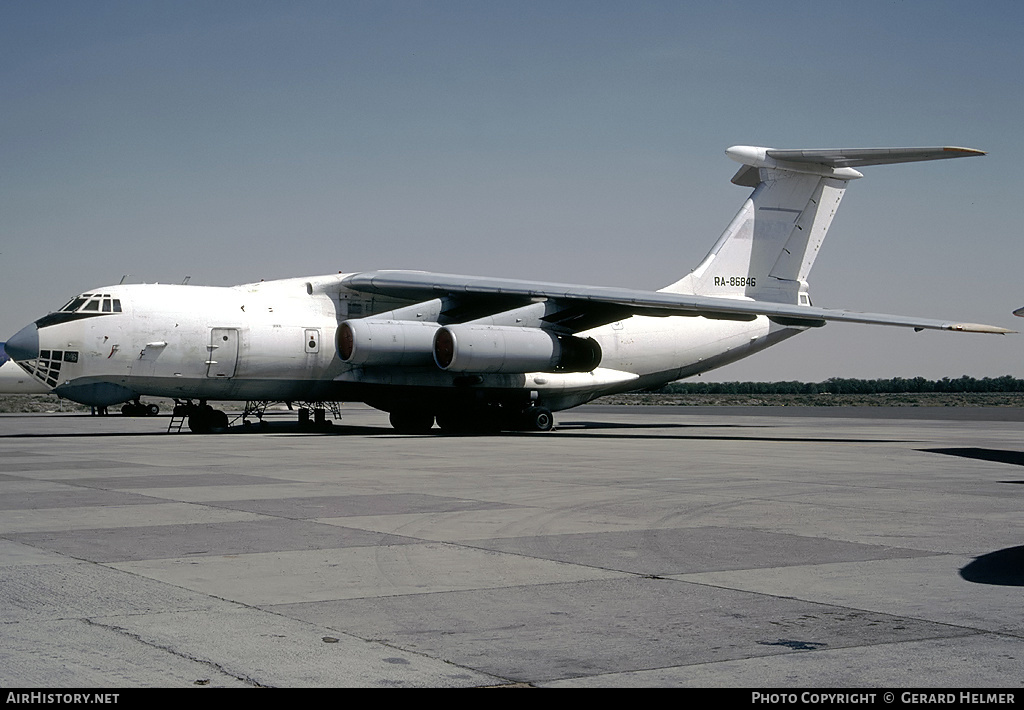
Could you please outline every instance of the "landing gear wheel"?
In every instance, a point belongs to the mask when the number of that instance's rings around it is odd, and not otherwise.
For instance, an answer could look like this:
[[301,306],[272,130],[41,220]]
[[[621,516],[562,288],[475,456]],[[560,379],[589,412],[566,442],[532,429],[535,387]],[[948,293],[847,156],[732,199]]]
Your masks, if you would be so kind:
[[211,432],[211,428],[207,419],[202,413],[195,413],[188,416],[187,424],[190,431],[197,434],[206,434]]
[[446,433],[462,433],[465,431],[467,424],[466,418],[450,412],[448,413],[441,413],[436,416],[436,423],[441,430]]
[[480,420],[475,418],[471,415],[464,412],[445,412],[447,413],[438,414],[436,418],[438,426],[444,433],[451,434],[466,434],[477,433],[481,431]]
[[121,408],[121,412],[123,416],[135,417],[150,416],[156,416],[159,412],[159,407],[155,404],[145,405],[137,399],[133,401],[125,403]]
[[544,407],[531,407],[524,412],[524,419],[527,429],[530,430],[546,432],[552,430],[554,421],[552,412]]
[[211,417],[212,425],[212,431],[215,433],[222,433],[227,431],[229,427],[229,420],[227,414],[220,410],[214,410]]
[[434,424],[434,414],[426,412],[404,410],[398,410],[390,413],[389,419],[392,426],[398,433],[407,434],[424,434],[429,433]]
[[492,434],[500,432],[503,428],[500,417],[494,412],[481,409],[472,409],[464,411],[451,411],[438,414],[436,418],[438,425],[445,434],[466,435]]
[[222,433],[227,431],[229,426],[229,421],[226,413],[219,410],[215,410],[208,406],[198,408],[188,416],[188,428],[194,433],[202,434],[215,433]]

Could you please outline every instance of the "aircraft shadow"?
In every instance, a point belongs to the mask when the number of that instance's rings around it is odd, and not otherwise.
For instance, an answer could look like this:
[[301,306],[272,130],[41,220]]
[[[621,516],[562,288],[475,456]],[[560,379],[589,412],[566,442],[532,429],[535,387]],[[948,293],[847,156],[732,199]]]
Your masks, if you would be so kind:
[[1006,586],[1024,586],[1024,546],[1017,546],[989,553],[977,558],[960,570],[960,576],[966,581],[983,584]]
[[[558,436],[563,437],[622,439],[679,440],[713,440],[736,441],[758,441],[812,443],[816,442],[823,443],[908,443],[904,440],[894,439],[871,439],[804,437],[762,436],[752,435],[748,436],[736,435],[694,434],[685,435],[661,434],[617,433],[598,433],[563,431],[558,431]],[[509,432],[508,435],[532,436],[545,435],[538,432]],[[655,427],[643,427],[649,429]]]
[[0,439],[11,438],[69,438],[82,437],[86,438],[103,437],[146,437],[183,436],[251,435],[268,434],[288,434],[312,436],[337,435],[378,435],[395,433],[391,427],[348,426],[340,425],[318,428],[309,428],[301,427],[297,424],[286,424],[276,423],[267,427],[254,426],[250,427],[236,426],[231,427],[226,431],[207,434],[194,434],[185,428],[180,432],[168,432],[165,428],[140,432],[25,432],[9,434],[0,434]]
[[[752,431],[750,435],[730,434],[641,434],[628,430],[709,429],[773,429],[773,425],[749,424],[725,424],[713,423],[703,424],[608,422],[574,421],[556,426],[556,434],[561,437],[652,439],[762,441],[800,442],[861,443],[897,442],[902,440],[890,439],[866,439],[803,437],[759,436]],[[539,432],[511,432],[507,434],[534,436],[546,434]],[[624,430],[619,432],[607,430]]]
[[920,451],[990,461],[1012,464],[1024,467],[1024,452],[982,448],[969,448],[948,448],[920,449]]
[[[900,442],[904,440],[803,437],[760,436],[753,432],[749,435],[734,434],[662,433],[667,430],[732,429],[771,429],[770,425],[735,424],[621,423],[575,421],[557,426],[554,432],[477,432],[445,433],[436,428],[427,434],[400,434],[389,426],[347,425],[343,423],[335,423],[324,426],[304,426],[296,422],[273,421],[264,424],[234,425],[226,431],[205,436],[227,435],[287,434],[313,436],[432,436],[472,438],[491,437],[556,437],[618,439],[758,441],[844,443],[873,443]],[[0,434],[0,438],[143,437],[176,434],[161,427],[147,432],[26,432],[11,434]],[[185,435],[192,434],[184,428],[180,433]]]
[[719,428],[770,428],[770,425],[747,424],[686,424],[666,422],[657,424],[641,423],[575,421],[557,425],[556,429],[560,432],[564,432],[576,429],[584,429],[588,430],[599,429],[669,429],[676,428],[681,429],[704,428],[712,427]]
[[[919,449],[923,452],[936,453],[967,458],[997,462],[1020,466],[1024,466],[1024,452],[982,448],[941,448],[937,449]],[[1005,480],[1000,483],[1024,484],[1024,480]]]

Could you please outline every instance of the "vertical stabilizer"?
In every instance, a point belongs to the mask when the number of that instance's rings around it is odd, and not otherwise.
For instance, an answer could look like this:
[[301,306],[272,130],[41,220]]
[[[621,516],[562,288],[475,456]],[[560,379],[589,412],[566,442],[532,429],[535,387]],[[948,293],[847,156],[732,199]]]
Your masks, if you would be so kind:
[[853,167],[981,155],[981,151],[959,148],[911,148],[820,150],[782,150],[736,145],[725,152],[743,165],[731,182],[755,189],[700,265],[684,278],[661,291],[809,305],[808,276],[841,201],[849,181],[863,176]]

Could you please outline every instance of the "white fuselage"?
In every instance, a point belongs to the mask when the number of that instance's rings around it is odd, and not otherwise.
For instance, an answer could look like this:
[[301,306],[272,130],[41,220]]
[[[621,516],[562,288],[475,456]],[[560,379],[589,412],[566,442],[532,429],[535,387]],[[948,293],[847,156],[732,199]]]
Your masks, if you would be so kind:
[[370,297],[339,287],[340,275],[222,287],[171,285],[124,285],[104,287],[93,292],[118,302],[119,312],[103,312],[104,304],[88,312],[56,313],[38,320],[39,359],[20,363],[61,396],[87,404],[109,405],[146,395],[194,400],[365,401],[386,409],[394,401],[424,394],[439,401],[477,391],[494,397],[523,396],[554,411],[574,406],[604,394],[652,387],[718,367],[761,350],[802,330],[775,325],[762,316],[748,321],[712,320],[701,317],[632,317],[578,334],[598,341],[602,355],[600,366],[590,372],[483,374],[471,378],[443,371],[432,363],[417,367],[349,365],[339,357],[336,339],[339,324],[347,319],[361,318],[409,304]]

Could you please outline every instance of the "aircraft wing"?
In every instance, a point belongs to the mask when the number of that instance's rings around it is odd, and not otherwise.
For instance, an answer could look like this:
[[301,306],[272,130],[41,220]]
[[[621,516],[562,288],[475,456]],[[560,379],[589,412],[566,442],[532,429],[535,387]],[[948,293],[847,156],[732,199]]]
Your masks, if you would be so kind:
[[819,327],[827,321],[835,321],[965,332],[1003,334],[1016,331],[990,325],[829,309],[761,301],[615,288],[488,278],[415,271],[373,271],[352,274],[342,278],[341,285],[356,291],[417,301],[444,298],[467,306],[475,303],[479,306],[468,310],[484,315],[483,310],[493,314],[532,302],[553,301],[560,307],[545,319],[554,325],[575,332],[620,320],[631,315],[663,316],[703,316],[711,319],[752,320],[761,314],[782,325]]

